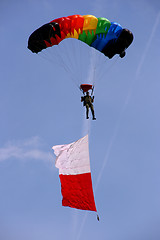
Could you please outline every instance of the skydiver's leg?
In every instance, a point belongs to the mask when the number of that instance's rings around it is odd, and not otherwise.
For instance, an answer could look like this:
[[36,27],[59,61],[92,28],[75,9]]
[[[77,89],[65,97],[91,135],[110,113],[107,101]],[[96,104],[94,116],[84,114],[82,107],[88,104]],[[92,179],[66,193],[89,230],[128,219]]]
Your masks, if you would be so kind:
[[92,119],[95,120],[96,120],[94,110],[93,104],[90,105],[90,106],[92,114]]
[[87,120],[89,117],[89,106],[90,105],[86,104],[86,116]]

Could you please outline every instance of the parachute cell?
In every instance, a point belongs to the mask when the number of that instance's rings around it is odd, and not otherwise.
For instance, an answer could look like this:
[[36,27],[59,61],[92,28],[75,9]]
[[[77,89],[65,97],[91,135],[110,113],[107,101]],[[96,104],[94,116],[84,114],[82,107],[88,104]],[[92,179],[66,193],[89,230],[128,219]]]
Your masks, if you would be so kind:
[[83,15],[85,16],[77,15],[71,15],[73,16],[64,17],[56,19],[46,24],[39,28],[30,35],[28,42],[28,47],[33,53],[37,53],[48,47],[50,47],[59,44],[63,40],[67,38],[74,38],[80,40],[101,52],[108,57],[111,58],[116,54],[119,54],[122,58],[125,54],[125,49],[129,47],[133,40],[133,34],[127,29],[123,29],[119,24],[115,22],[111,22],[105,18],[97,18],[91,15]]

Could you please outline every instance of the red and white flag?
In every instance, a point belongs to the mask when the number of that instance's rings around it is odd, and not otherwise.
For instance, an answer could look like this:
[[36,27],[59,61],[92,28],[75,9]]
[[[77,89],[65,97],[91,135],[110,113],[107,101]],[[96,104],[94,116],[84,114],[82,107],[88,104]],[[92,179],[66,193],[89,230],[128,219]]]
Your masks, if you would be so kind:
[[85,210],[97,211],[96,209],[93,192],[91,176],[90,163],[89,157],[88,138],[88,134],[86,136],[73,143],[69,144],[53,146],[52,148],[56,157],[56,161],[55,165],[59,170],[59,175],[61,183],[61,190],[63,198],[62,203],[63,206],[68,206],[74,208]]

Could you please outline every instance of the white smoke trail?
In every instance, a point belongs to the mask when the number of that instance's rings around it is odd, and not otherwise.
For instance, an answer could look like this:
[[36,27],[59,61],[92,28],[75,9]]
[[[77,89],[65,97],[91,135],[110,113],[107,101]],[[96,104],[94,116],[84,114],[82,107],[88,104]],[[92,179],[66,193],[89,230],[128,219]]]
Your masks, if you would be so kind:
[[82,137],[83,137],[88,134],[89,135],[91,127],[91,119],[88,119],[87,121],[86,116],[86,112],[85,114],[86,109],[84,108],[83,120],[82,131]]

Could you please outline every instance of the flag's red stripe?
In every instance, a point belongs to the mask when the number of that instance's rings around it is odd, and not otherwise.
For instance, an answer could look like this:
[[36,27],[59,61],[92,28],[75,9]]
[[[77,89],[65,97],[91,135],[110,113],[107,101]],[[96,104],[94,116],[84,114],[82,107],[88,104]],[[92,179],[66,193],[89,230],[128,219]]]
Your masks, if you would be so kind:
[[64,206],[68,206],[74,208],[85,210],[97,211],[96,210],[92,186],[91,173],[84,173],[86,174],[70,175],[64,175],[60,174],[61,186],[61,190],[63,198],[62,201],[62,205]]

